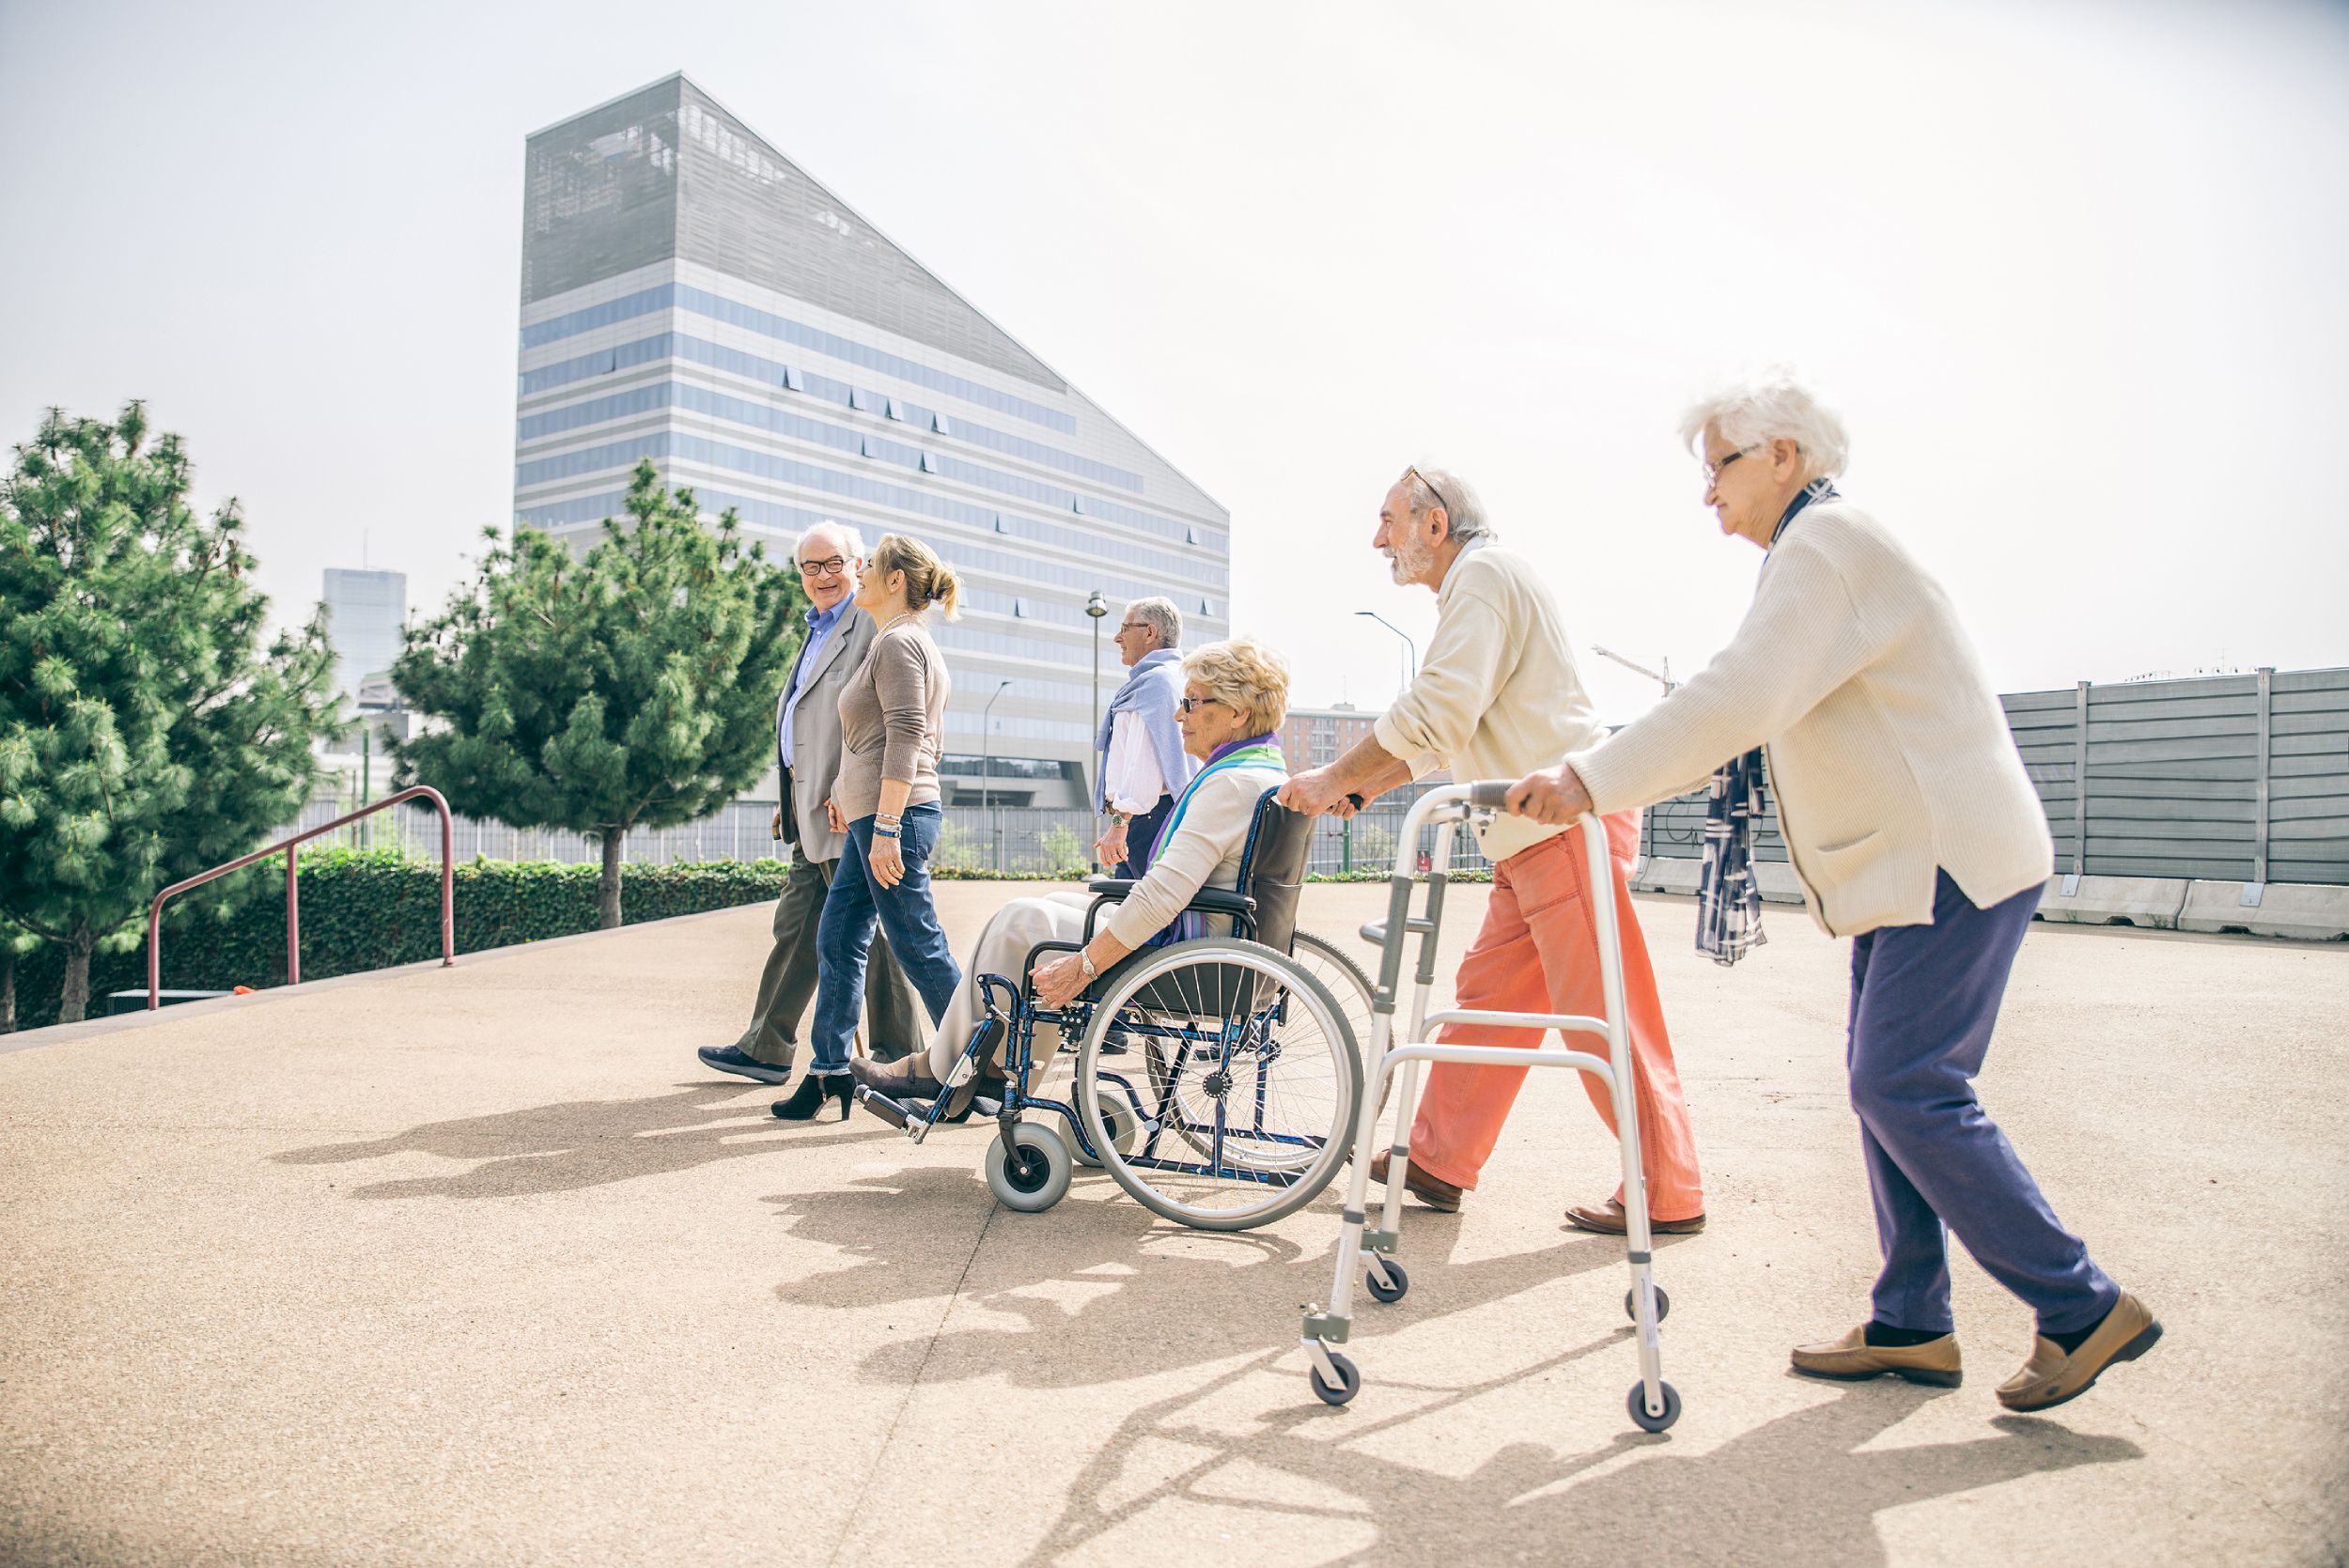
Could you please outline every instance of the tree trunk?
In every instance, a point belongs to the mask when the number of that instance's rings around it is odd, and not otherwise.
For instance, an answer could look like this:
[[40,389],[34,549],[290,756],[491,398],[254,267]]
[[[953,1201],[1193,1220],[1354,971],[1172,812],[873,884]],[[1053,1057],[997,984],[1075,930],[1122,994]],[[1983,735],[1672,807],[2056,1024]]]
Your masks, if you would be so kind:
[[0,1033],[12,1032],[16,1030],[15,983],[16,955],[12,948],[0,945]]
[[76,926],[68,944],[59,1015],[59,1023],[82,1022],[86,1016],[89,996],[89,968],[95,937],[85,923]]
[[599,890],[599,929],[613,929],[621,925],[621,857],[625,843],[625,829],[606,829],[602,836],[602,863]]

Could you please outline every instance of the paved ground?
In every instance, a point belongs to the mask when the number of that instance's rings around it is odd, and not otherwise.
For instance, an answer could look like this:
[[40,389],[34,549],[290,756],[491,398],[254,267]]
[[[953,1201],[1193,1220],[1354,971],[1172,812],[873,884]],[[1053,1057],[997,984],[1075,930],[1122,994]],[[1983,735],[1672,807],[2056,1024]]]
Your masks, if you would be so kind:
[[[1661,1249],[1666,1364],[1688,1412],[1665,1437],[1629,1428],[1620,1246],[1560,1229],[1560,1206],[1607,1191],[1612,1155],[1575,1084],[1537,1077],[1466,1215],[1406,1220],[1413,1294],[1358,1325],[1366,1391],[1342,1411],[1311,1401],[1294,1347],[1298,1302],[1325,1291],[1335,1195],[1274,1229],[1226,1238],[1162,1227],[1096,1175],[1045,1217],[999,1213],[975,1173],[983,1133],[951,1128],[918,1151],[876,1121],[787,1128],[766,1115],[771,1093],[697,1071],[692,1048],[733,1037],[764,950],[766,910],[747,909],[205,1008],[0,1056],[0,1560],[80,1563],[1257,1562],[2340,1563],[2349,1547],[2349,948],[2041,927],[2028,942],[1983,1090],[2067,1219],[2168,1324],[2158,1351],[2047,1418],[2002,1418],[1990,1392],[2029,1347],[2025,1313],[1961,1261],[1965,1389],[1817,1385],[1784,1372],[1786,1344],[1861,1315],[1874,1243],[1839,1068],[1843,949],[1774,909],[1768,946],[1731,972],[1688,954],[1689,904],[1643,902],[1710,1173],[1711,1232]],[[1314,891],[1307,924],[1339,934],[1367,916],[1377,889]],[[965,940],[1003,889],[952,884],[948,921]]]

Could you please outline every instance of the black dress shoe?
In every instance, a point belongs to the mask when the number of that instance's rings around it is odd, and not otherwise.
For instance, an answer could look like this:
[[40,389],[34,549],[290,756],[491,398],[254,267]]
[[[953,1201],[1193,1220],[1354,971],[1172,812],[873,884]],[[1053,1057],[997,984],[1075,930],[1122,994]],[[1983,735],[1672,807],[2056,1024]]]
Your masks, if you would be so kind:
[[852,1110],[854,1080],[848,1073],[821,1074],[810,1070],[791,1097],[772,1103],[771,1113],[777,1119],[790,1121],[813,1121],[828,1101],[837,1101],[840,1107],[840,1119],[845,1121]]
[[697,1053],[701,1062],[709,1067],[764,1083],[780,1085],[790,1081],[791,1066],[787,1061],[780,1066],[769,1064],[747,1055],[734,1046],[701,1048]]

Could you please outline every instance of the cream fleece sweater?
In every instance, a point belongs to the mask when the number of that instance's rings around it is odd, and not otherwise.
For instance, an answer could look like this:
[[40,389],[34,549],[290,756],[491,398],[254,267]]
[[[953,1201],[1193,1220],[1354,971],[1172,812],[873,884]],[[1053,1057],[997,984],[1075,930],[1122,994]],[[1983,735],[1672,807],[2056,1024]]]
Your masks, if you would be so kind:
[[[1472,544],[1456,557],[1439,589],[1439,621],[1417,679],[1374,726],[1381,748],[1409,765],[1414,779],[1447,766],[1457,782],[1519,778],[1594,740],[1600,734],[1553,598],[1529,562],[1494,543]],[[1496,863],[1564,830],[1505,815],[1479,832],[1482,852]]]
[[1782,833],[1815,919],[1833,936],[1930,922],[1937,868],[1945,869],[1972,903],[1983,908],[2046,881],[2054,855],[2044,815],[1988,678],[1942,589],[1877,521],[1855,506],[1837,501],[1814,504],[1797,517],[1764,563],[1752,606],[1731,644],[1697,675],[1647,714],[1597,745],[1566,755],[1601,814],[1662,800],[1753,745],[1766,743]]
[[[1224,769],[1208,777],[1191,795],[1177,831],[1156,849],[1151,868],[1102,924],[1128,948],[1138,948],[1181,914],[1194,893],[1204,886],[1230,890],[1237,886],[1239,865],[1257,804],[1266,790],[1280,787],[1286,775],[1271,767],[1250,766]],[[1210,929],[1228,934],[1230,921],[1218,916],[1208,922]]]

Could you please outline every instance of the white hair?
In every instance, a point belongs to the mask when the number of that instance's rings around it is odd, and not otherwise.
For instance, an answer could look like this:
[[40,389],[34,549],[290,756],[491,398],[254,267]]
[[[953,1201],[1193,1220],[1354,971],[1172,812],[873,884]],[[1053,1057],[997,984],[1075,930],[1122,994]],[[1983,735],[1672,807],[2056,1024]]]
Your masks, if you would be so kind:
[[1450,539],[1459,543],[1492,534],[1483,503],[1472,484],[1450,471],[1427,465],[1416,465],[1403,476],[1412,517],[1421,517],[1433,507],[1440,505],[1447,512]]
[[1724,383],[1690,406],[1680,418],[1679,434],[1684,444],[1700,451],[1703,432],[1709,424],[1735,448],[1742,449],[1782,439],[1794,441],[1807,460],[1808,478],[1840,477],[1848,463],[1849,442],[1843,418],[1785,369],[1776,368]]
[[795,554],[799,544],[818,534],[829,534],[840,542],[843,553],[852,559],[862,559],[866,552],[866,547],[860,532],[854,526],[832,520],[826,519],[803,531],[794,547]]
[[1127,617],[1151,627],[1157,631],[1160,648],[1176,648],[1181,644],[1182,613],[1171,599],[1161,597],[1149,597],[1131,601],[1127,608]]

